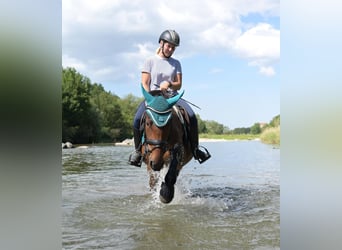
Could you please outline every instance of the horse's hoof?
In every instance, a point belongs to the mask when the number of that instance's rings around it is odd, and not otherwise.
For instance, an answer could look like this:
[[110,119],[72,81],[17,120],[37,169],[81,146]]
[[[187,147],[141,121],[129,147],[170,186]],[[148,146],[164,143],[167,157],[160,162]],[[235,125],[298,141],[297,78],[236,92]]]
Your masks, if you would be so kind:
[[161,201],[161,202],[166,203],[170,203],[172,200],[174,196],[174,187],[173,185],[169,187],[163,182],[161,186],[160,192],[160,196],[159,197]]

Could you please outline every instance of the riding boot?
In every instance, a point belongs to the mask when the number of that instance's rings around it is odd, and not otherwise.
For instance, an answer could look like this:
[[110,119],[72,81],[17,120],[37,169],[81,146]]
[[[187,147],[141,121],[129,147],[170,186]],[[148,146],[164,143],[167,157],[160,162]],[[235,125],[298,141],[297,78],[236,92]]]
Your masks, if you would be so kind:
[[135,151],[131,153],[131,154],[129,157],[129,164],[132,165],[139,167],[141,167],[142,160],[142,156],[140,150],[141,152],[141,140],[142,134],[140,130],[134,128],[134,139]]
[[[204,149],[204,151],[203,151],[199,148],[199,141],[198,130],[197,119],[195,122],[194,120],[190,122],[191,124],[190,133],[190,142],[194,158],[201,164],[210,158],[211,156],[207,149],[202,146],[200,146],[200,147]],[[192,118],[195,119],[197,118]]]

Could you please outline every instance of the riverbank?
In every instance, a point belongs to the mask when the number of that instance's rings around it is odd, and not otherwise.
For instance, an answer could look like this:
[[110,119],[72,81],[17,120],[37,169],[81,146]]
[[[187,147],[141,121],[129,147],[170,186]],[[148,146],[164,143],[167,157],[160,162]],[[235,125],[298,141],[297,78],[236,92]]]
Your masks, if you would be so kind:
[[[220,135],[212,134],[200,134],[199,137],[199,142],[215,142],[230,141],[251,140],[260,140],[264,143],[271,144],[278,144],[280,143],[274,143],[280,140],[270,140],[269,142],[262,137],[261,137],[260,133],[259,135],[245,134],[224,134]],[[121,142],[111,143],[96,143],[96,145],[109,144],[111,144],[117,146],[133,146],[134,144],[133,138],[129,139],[126,139]],[[73,145],[73,147],[78,147],[82,146],[83,147],[93,145],[95,144],[84,144],[82,145]],[[63,149],[63,145],[62,143],[62,147]]]
[[228,141],[232,141],[247,140],[260,140],[260,138],[248,139],[237,139],[239,138],[231,139],[221,139],[205,138],[199,138],[199,142],[215,142]]
[[219,135],[215,134],[200,134],[199,136],[200,140],[252,140],[259,139],[259,136],[261,135],[245,134],[221,134]]

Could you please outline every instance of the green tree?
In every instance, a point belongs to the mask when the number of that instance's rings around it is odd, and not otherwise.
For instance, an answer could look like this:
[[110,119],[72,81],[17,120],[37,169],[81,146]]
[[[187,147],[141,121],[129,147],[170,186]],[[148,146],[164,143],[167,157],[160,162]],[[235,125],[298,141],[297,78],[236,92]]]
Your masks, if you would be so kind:
[[223,132],[224,126],[221,124],[215,121],[209,120],[211,121],[206,121],[205,123],[208,133],[213,134],[223,134]]
[[260,134],[261,132],[261,128],[259,123],[254,123],[254,124],[250,129],[250,133],[253,134]]
[[137,109],[139,104],[145,99],[136,97],[131,94],[129,94],[120,100],[119,103],[122,111],[124,122],[124,127],[123,129],[126,136],[126,137],[130,137],[129,138],[133,136],[133,120]]
[[111,142],[119,140],[122,140],[127,137],[128,134],[127,129],[128,125],[124,117],[124,112],[121,107],[120,102],[120,98],[110,92],[105,91],[101,84],[94,84],[91,93],[91,103],[95,108],[98,114],[101,127],[101,142]]
[[98,135],[99,124],[97,122],[97,116],[96,112],[92,107],[90,101],[90,92],[91,86],[90,79],[80,74],[73,68],[63,69],[62,86],[62,139],[65,141],[71,141],[74,143],[87,143],[95,141],[97,139]]
[[230,134],[231,132],[228,126],[224,126],[223,129],[223,134]]
[[198,133],[207,133],[207,130],[205,122],[200,118],[200,115],[196,114],[197,119],[198,123]]
[[280,126],[280,115],[278,115],[274,117],[269,124],[271,127],[276,127]]
[[240,127],[238,128],[234,128],[232,132],[234,134],[249,134],[250,132],[250,128]]

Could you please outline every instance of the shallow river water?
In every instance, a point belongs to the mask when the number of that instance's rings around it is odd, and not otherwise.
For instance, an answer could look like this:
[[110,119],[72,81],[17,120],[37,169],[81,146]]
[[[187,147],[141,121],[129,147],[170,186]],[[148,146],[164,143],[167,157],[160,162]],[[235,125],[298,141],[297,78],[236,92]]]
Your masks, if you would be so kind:
[[120,146],[92,146],[85,148],[63,149],[62,154],[63,171],[62,180],[62,239],[63,249],[195,249],[280,249],[280,188],[279,184],[280,166],[280,149],[264,144],[259,141],[219,141],[219,142],[201,142],[210,152],[212,156],[207,162],[201,164],[193,160],[184,167],[177,180],[174,199],[169,205],[159,202],[158,193],[149,190],[147,172],[144,163],[140,169],[127,164],[128,156],[134,147]]

